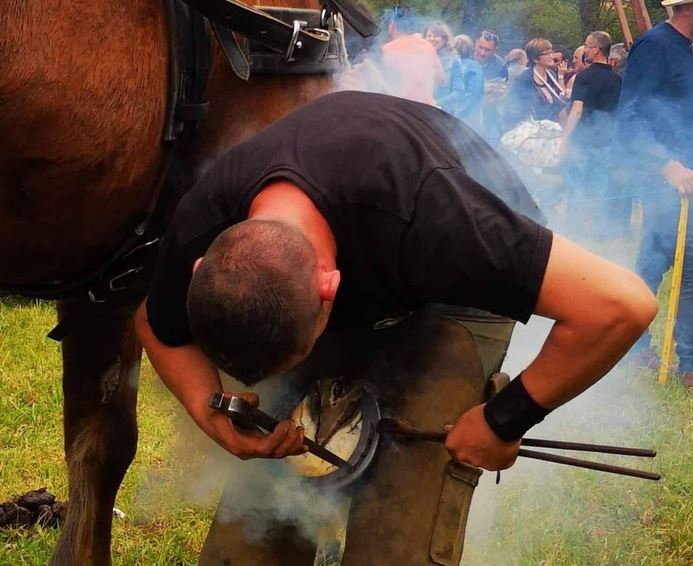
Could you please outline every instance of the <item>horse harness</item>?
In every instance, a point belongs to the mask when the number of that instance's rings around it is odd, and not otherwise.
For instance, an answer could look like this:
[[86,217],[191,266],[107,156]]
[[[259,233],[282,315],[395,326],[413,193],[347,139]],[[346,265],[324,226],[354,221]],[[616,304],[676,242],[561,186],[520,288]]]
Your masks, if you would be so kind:
[[[186,162],[199,124],[208,114],[206,90],[211,63],[210,29],[214,33],[234,73],[245,81],[253,74],[317,75],[335,73],[347,66],[342,17],[362,36],[367,37],[379,31],[369,13],[354,0],[327,0],[320,10],[262,7],[253,7],[235,0],[163,0],[169,37],[169,87],[167,95],[167,111],[162,138],[163,149],[157,194],[148,211],[126,238],[108,257],[75,279],[23,285],[0,285],[0,290],[13,294],[48,300],[72,299],[86,294],[93,303],[105,303],[126,291],[144,290],[158,253],[162,236],[179,200],[194,181]],[[60,341],[70,329],[62,320],[48,335]],[[235,32],[243,36],[240,41]]]

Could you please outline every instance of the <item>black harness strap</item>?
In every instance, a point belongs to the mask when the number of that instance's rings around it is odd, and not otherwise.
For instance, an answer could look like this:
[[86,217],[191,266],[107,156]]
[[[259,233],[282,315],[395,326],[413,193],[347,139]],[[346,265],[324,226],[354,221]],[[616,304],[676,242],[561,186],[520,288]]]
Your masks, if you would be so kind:
[[232,69],[242,80],[248,80],[251,74],[294,75],[309,75],[334,74],[344,69],[347,64],[342,29],[338,24],[335,16],[325,11],[302,9],[263,7],[263,11],[273,18],[291,24],[295,22],[306,28],[323,28],[328,32],[330,37],[324,57],[319,62],[293,56],[287,60],[287,53],[268,48],[265,44],[246,39],[239,42],[233,30],[217,22],[212,22],[212,27]]
[[379,27],[374,20],[370,10],[358,0],[327,0],[327,6],[332,13],[341,13],[348,24],[350,24],[358,34],[365,38],[375,35],[380,31]]
[[[174,159],[175,154],[190,142],[200,120],[206,117],[208,104],[205,93],[211,58],[210,42],[205,19],[180,0],[164,0],[169,34],[169,74],[171,78],[167,102],[167,115],[162,137],[163,143],[158,177],[160,181],[149,211],[120,246],[105,260],[98,263],[97,267],[70,281],[21,286],[1,286],[10,293],[50,300],[72,298],[86,293],[92,302],[103,303],[115,293],[144,291],[159,250],[159,240],[178,201],[189,183],[181,181]],[[63,320],[47,336],[60,341],[69,331],[69,320]]]
[[185,0],[193,7],[212,20],[244,36],[249,40],[263,45],[277,52],[285,55],[287,61],[293,58],[314,62],[323,61],[326,56],[330,42],[330,34],[327,30],[318,28],[307,28],[296,24],[298,20],[293,24],[289,24],[271,16],[267,11],[233,0]]

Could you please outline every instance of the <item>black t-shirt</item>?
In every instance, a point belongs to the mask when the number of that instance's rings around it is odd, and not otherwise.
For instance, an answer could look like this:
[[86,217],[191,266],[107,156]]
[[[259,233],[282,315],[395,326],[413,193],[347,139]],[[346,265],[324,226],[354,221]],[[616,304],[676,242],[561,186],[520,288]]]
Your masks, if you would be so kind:
[[492,185],[510,202],[539,220],[540,214],[521,182],[508,165],[471,130],[435,107],[383,95],[357,92],[339,92],[307,104],[221,156],[181,201],[170,227],[147,303],[149,322],[158,339],[169,345],[180,345],[192,341],[186,313],[186,298],[194,261],[203,255],[216,236],[229,226],[246,219],[252,199],[272,180],[289,179],[305,192],[327,220],[337,242],[337,265],[342,275],[331,321],[345,320],[374,307],[416,307],[430,302],[475,307],[526,322],[533,310],[548,258],[553,234],[524,215],[515,212],[499,198],[472,179],[471,175]]
[[609,65],[601,63],[594,63],[577,75],[574,84],[572,94],[572,101],[583,101],[583,113],[574,133],[576,139],[594,146],[603,146],[608,144],[612,137],[614,113],[618,105],[622,82],[621,78]]

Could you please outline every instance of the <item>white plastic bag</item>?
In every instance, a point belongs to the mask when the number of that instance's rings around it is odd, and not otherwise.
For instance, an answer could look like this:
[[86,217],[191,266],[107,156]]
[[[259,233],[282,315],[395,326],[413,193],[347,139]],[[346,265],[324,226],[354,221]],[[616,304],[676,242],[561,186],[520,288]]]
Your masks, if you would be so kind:
[[521,162],[531,168],[540,169],[547,167],[557,167],[561,161],[559,150],[560,139],[562,135],[562,128],[558,123],[550,120],[528,120],[520,123],[502,136],[500,142],[503,149],[517,156]]

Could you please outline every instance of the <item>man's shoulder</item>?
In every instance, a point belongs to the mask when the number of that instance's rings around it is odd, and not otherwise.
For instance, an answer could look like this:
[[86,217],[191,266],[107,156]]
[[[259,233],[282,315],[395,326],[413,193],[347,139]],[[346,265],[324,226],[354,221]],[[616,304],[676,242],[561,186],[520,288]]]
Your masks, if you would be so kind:
[[580,73],[576,77],[576,83],[582,76],[582,80],[612,81],[616,80],[620,81],[620,77],[607,63],[595,63]]
[[672,26],[665,22],[662,22],[639,36],[632,45],[628,58],[629,65],[634,58],[645,56],[658,51],[665,51],[671,43],[677,33]]
[[437,56],[435,49],[431,44],[420,36],[415,34],[407,35],[396,38],[385,44],[382,47],[383,53],[390,54],[404,54],[411,51],[415,51],[424,53],[430,56]]
[[500,56],[498,54],[494,54],[492,59],[492,63],[496,68],[501,69],[505,68],[507,65],[506,61]]

